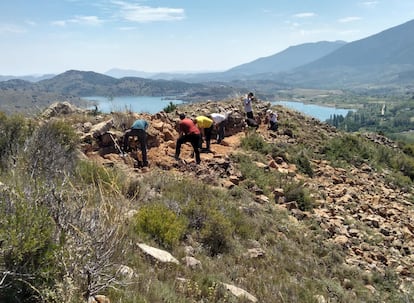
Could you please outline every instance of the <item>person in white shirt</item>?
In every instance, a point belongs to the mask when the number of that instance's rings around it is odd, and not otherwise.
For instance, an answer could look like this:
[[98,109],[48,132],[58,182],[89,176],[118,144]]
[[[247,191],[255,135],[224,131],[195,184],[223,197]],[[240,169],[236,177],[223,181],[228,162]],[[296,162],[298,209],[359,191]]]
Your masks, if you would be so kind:
[[232,112],[228,112],[224,114],[220,113],[212,113],[210,116],[214,123],[217,133],[217,142],[219,145],[224,138],[225,132],[225,128],[227,124],[228,118],[228,117],[231,113]]
[[247,118],[252,119],[254,119],[253,111],[252,106],[252,102],[254,99],[254,94],[251,92],[249,92],[243,102],[245,111],[246,113]]
[[269,109],[269,110],[266,111],[267,115],[267,118],[269,122],[268,130],[277,131],[278,129],[278,122],[277,117],[278,119],[277,113]]

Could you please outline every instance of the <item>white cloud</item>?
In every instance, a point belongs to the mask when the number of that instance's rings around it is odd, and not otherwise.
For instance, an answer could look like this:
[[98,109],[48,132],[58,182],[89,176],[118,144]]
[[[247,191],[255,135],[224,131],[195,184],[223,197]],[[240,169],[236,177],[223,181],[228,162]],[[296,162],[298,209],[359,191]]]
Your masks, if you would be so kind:
[[338,20],[339,23],[348,23],[358,21],[362,19],[361,17],[351,16],[349,17],[347,17],[339,19]]
[[378,3],[378,1],[364,1],[360,3],[361,6],[370,7],[375,7]]
[[131,31],[136,29],[136,27],[131,27],[125,26],[127,27],[119,27],[118,29],[122,31]]
[[5,34],[9,33],[14,34],[19,34],[27,32],[25,31],[27,30],[23,28],[12,24],[0,24],[0,34]]
[[316,15],[315,13],[309,12],[303,12],[305,13],[300,13],[293,15],[293,17],[298,18],[306,18],[315,17]]
[[158,7],[154,7],[144,6],[137,4],[129,3],[122,1],[112,1],[112,3],[119,6],[121,10],[120,15],[123,19],[134,22],[143,23],[159,21],[172,21],[181,20],[185,18],[185,14],[184,9],[180,8]]
[[32,26],[32,27],[37,25],[37,23],[33,21],[30,20],[26,20],[25,23],[30,26]]
[[62,26],[60,27],[66,26],[69,24],[77,24],[84,25],[97,26],[105,22],[97,16],[77,16],[73,18],[66,20],[58,20],[51,22],[51,24],[57,26]]
[[68,21],[61,20],[57,20],[59,21],[52,21],[51,24],[55,26],[59,26],[61,27],[66,26],[67,22]]
[[80,24],[92,25],[94,26],[102,24],[104,21],[99,18],[100,17],[94,16],[78,16],[73,19],[70,20],[70,22]]

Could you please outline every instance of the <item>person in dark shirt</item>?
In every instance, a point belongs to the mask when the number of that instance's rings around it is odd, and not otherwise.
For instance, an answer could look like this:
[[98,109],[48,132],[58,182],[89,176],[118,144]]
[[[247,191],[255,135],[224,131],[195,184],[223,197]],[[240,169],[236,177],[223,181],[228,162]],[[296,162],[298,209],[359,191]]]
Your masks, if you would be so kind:
[[129,144],[129,138],[132,137],[137,137],[140,144],[141,149],[143,166],[148,166],[147,153],[147,134],[146,132],[149,126],[149,124],[146,120],[138,119],[132,124],[131,128],[125,131],[123,143],[123,150],[124,152],[128,151],[130,147]]
[[181,159],[178,157],[180,156],[181,146],[183,143],[190,142],[193,147],[197,165],[201,163],[199,146],[201,139],[200,131],[191,119],[187,118],[184,114],[180,114],[179,130],[180,136],[177,140],[176,145],[175,159],[177,160]]

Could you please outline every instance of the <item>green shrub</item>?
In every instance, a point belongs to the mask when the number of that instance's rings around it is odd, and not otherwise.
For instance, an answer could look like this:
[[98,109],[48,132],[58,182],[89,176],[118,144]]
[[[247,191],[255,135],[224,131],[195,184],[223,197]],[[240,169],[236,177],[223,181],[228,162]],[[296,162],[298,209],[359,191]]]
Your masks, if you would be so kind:
[[340,137],[336,137],[328,141],[324,147],[322,148],[322,152],[326,154],[329,160],[333,161],[344,162],[354,165],[359,165],[363,163],[372,157],[372,149],[368,141],[364,140],[357,136],[352,134],[346,134]]
[[53,241],[54,224],[47,210],[44,206],[37,205],[19,195],[3,192],[1,196],[0,212],[2,213],[0,220],[0,267],[10,274],[3,274],[4,281],[0,284],[0,302],[39,302],[43,298],[45,293],[51,293],[57,278],[60,273],[59,264],[56,264],[55,255],[57,248]]
[[33,177],[37,177],[41,176],[50,179],[57,177],[60,178],[63,172],[71,173],[75,166],[76,162],[76,156],[75,152],[78,144],[78,137],[73,128],[64,122],[59,120],[54,120],[46,123],[36,129],[31,137],[26,141],[23,156],[26,162],[27,170],[31,173]]
[[187,226],[187,220],[183,217],[178,215],[160,203],[155,203],[157,204],[148,205],[141,208],[135,216],[135,231],[138,233],[144,233],[154,238],[157,243],[165,247],[170,248],[174,247],[183,236],[185,233]]
[[133,198],[133,188],[125,189],[124,176],[120,171],[115,168],[109,167],[105,167],[96,163],[88,161],[78,161],[76,169],[76,174],[77,180],[79,184],[86,184],[91,185],[100,186],[105,189],[109,192],[116,192],[125,190],[127,197]]
[[299,209],[303,211],[307,211],[312,209],[313,208],[312,201],[307,189],[303,187],[303,183],[299,182],[293,182],[285,184],[284,188],[285,198],[286,202],[290,202],[293,201],[297,202]]
[[163,108],[163,111],[167,113],[170,113],[176,110],[177,109],[177,105],[175,105],[171,100],[168,105]]
[[212,256],[223,253],[228,252],[230,247],[231,239],[234,228],[229,220],[224,217],[220,212],[216,212],[212,211],[208,216],[201,231],[201,239],[204,246],[208,248],[209,251]]
[[272,188],[276,187],[280,187],[279,173],[278,173],[260,168],[254,163],[252,161],[252,157],[245,155],[241,154],[237,154],[232,156],[235,162],[238,163],[241,172],[245,179],[242,184],[249,188],[256,185],[266,194],[270,195]]
[[31,121],[19,115],[15,115],[8,117],[4,113],[0,113],[0,161],[1,168],[7,169],[11,162],[9,158],[11,156],[15,157],[20,148],[33,130],[33,126],[31,123]]
[[256,151],[262,154],[266,154],[270,152],[271,148],[270,144],[265,141],[259,134],[255,133],[253,133],[241,139],[241,147],[247,150],[251,150]]
[[297,167],[301,172],[306,174],[310,177],[313,177],[314,172],[311,166],[311,164],[307,155],[305,151],[303,150],[301,151],[300,151],[294,159],[293,161],[297,166]]

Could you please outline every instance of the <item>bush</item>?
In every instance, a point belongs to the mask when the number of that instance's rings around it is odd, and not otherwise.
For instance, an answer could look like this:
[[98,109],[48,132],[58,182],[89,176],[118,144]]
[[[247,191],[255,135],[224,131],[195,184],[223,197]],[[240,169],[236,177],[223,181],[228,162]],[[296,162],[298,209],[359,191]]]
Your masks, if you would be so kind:
[[142,207],[135,216],[135,231],[138,233],[144,233],[150,235],[159,244],[167,248],[171,248],[176,245],[185,233],[187,225],[186,219],[176,214],[162,204],[156,203],[158,204],[149,205]]
[[307,174],[309,177],[313,177],[314,172],[311,166],[311,164],[307,155],[305,151],[304,152],[303,150],[298,153],[293,162],[297,165],[298,169],[303,173]]
[[49,215],[48,211],[44,206],[38,205],[27,199],[23,195],[17,195],[4,191],[1,196],[0,212],[2,213],[0,220],[0,269],[4,269],[9,274],[3,273],[2,278],[0,297],[0,302],[38,302],[43,298],[45,293],[50,293],[53,286],[60,271],[58,266],[54,257],[57,247],[54,243],[53,236],[55,227],[53,221]]
[[212,211],[207,218],[201,231],[201,239],[204,246],[207,247],[211,255],[214,256],[218,254],[224,253],[229,251],[231,239],[234,228],[229,220],[226,219],[221,213]]
[[167,113],[170,113],[176,110],[177,109],[177,105],[175,105],[171,100],[167,106],[163,108],[163,111]]
[[75,167],[76,159],[75,151],[78,143],[78,137],[71,126],[59,120],[60,121],[49,121],[35,130],[33,134],[26,142],[23,157],[26,161],[27,170],[31,173],[33,177],[37,177],[42,176],[48,179],[58,177],[60,178],[63,172],[71,173],[74,167]]
[[302,183],[300,182],[292,182],[290,183],[285,184],[284,188],[285,198],[286,202],[290,202],[293,201],[297,202],[299,210],[306,211],[313,209],[312,200],[306,188],[304,188]]
[[262,154],[266,154],[270,152],[271,148],[270,144],[265,141],[259,134],[254,133],[241,139],[241,147],[247,150],[251,150],[256,151]]
[[9,158],[10,156],[15,157],[21,147],[30,134],[33,128],[30,121],[21,116],[17,115],[9,117],[7,117],[4,113],[0,113],[0,150],[1,168],[7,169],[12,162]]
[[[85,161],[78,161],[76,169],[76,179],[81,186],[86,184],[101,187],[99,188],[105,189],[107,193],[111,193],[125,192],[126,197],[132,198],[134,197],[133,188],[133,185],[127,184],[124,182],[125,178],[122,172],[116,168],[110,167],[105,167],[93,162]],[[132,186],[130,189],[128,186]]]

